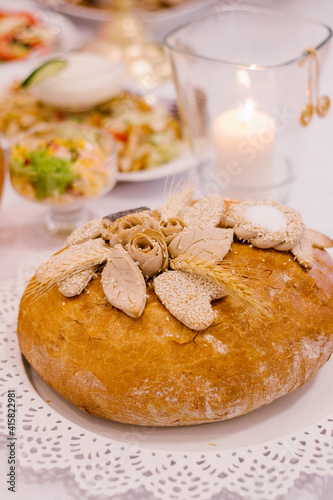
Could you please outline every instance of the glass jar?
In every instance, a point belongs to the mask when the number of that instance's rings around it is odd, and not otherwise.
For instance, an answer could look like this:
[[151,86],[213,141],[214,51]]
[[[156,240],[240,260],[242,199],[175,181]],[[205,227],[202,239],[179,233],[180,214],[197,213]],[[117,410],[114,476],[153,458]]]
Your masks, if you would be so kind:
[[[326,58],[332,33],[331,29],[322,23],[282,15],[249,7],[232,7],[226,6],[173,31],[164,39],[164,44],[170,55],[177,90],[180,111],[197,159],[199,184],[203,194],[216,193],[239,199],[253,198],[257,199],[274,198],[284,201],[287,197],[306,141],[305,125],[327,112],[329,101],[318,95],[320,71]],[[320,114],[320,106],[324,103],[325,111]]]

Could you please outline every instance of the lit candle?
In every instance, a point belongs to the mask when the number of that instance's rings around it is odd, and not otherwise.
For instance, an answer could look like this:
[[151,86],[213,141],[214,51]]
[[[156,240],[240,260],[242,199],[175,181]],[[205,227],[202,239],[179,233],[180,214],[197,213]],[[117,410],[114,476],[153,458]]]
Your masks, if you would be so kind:
[[272,117],[266,113],[255,109],[253,100],[248,100],[242,108],[229,110],[217,116],[212,125],[212,130],[216,156],[217,174],[220,182],[226,186],[243,189],[259,188],[269,186],[274,183],[274,142],[275,136]]

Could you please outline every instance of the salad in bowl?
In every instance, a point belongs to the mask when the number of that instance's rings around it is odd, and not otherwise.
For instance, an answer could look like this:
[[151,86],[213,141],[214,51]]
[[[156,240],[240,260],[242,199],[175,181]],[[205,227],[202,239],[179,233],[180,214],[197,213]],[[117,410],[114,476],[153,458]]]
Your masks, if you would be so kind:
[[17,193],[30,201],[48,205],[52,211],[49,217],[49,229],[55,229],[56,219],[70,225],[69,230],[74,226],[68,223],[71,218],[77,218],[86,200],[96,198],[104,195],[115,185],[117,164],[116,159],[117,149],[113,138],[104,131],[90,126],[68,122],[50,124],[30,131],[17,138],[11,145],[9,149],[9,171],[11,182]]

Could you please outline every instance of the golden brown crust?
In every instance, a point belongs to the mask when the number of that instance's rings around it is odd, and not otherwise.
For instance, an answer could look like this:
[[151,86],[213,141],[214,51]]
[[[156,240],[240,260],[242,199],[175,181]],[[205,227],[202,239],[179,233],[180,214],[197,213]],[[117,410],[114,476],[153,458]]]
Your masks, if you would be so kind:
[[270,402],[307,382],[330,357],[333,347],[333,261],[325,251],[316,249],[312,271],[305,271],[293,258],[292,254],[273,250],[260,250],[235,241],[225,260],[229,261],[238,269],[243,269],[248,284],[269,306],[273,314],[272,322],[259,322],[228,296],[215,302],[213,306],[218,313],[215,323],[204,331],[199,333],[189,329],[173,318],[159,301],[152,287],[148,286],[147,304],[142,317],[135,319],[112,307],[105,299],[99,278],[93,280],[79,297],[63,298],[56,286],[34,301],[28,299],[29,286],[23,297],[19,312],[18,335],[21,350],[31,364],[48,384],[74,404],[90,413],[109,419],[140,425],[189,425],[225,419],[243,414]]

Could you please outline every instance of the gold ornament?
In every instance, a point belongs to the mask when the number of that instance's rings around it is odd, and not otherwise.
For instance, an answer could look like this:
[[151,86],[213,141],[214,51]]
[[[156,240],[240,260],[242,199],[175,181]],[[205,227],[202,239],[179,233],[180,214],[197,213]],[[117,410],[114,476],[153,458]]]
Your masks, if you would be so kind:
[[313,114],[313,106],[312,104],[308,104],[303,106],[300,117],[300,122],[302,126],[307,126],[310,122],[312,118]]
[[[305,57],[300,63],[301,67],[310,56],[309,63],[308,83],[307,90],[307,96],[310,103],[303,106],[300,116],[300,122],[302,126],[307,126],[310,122],[312,118],[314,110],[317,113],[318,117],[322,117],[326,116],[329,110],[330,104],[330,100],[328,96],[319,96],[319,78],[320,74],[319,63],[316,51],[312,46],[305,51]],[[315,68],[315,88],[316,106],[313,105],[312,93],[313,89],[312,80],[312,66],[314,62]]]
[[330,100],[328,96],[322,96],[318,98],[317,103],[316,110],[317,114],[319,117],[323,117],[326,116],[329,110],[330,106]]

